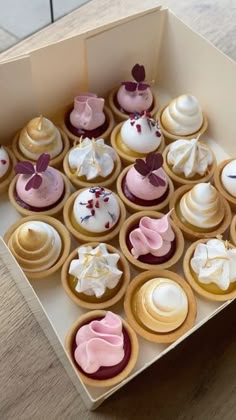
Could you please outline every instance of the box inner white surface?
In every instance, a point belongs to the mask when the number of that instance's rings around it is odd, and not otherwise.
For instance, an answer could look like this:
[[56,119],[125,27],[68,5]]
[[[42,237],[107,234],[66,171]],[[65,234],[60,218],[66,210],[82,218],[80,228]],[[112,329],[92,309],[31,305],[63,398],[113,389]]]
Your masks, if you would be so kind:
[[[132,66],[137,62],[145,65],[148,80],[155,80],[161,106],[178,94],[189,92],[196,95],[209,118],[210,125],[209,136],[202,136],[210,145],[214,151],[219,162],[233,154],[233,141],[236,137],[236,126],[232,117],[233,104],[236,100],[235,75],[236,75],[235,64],[187,27],[167,10],[156,10],[107,29],[98,34],[86,34],[82,37],[75,37],[33,52],[29,56],[0,65],[0,96],[5,98],[6,106],[0,108],[0,138],[2,143],[9,143],[14,133],[32,117],[40,113],[52,116],[58,109],[58,104],[68,103],[79,91],[87,89],[104,95],[113,87],[129,77]],[[49,278],[32,282],[33,287],[62,343],[69,328],[84,310],[75,305],[63,291],[60,281],[60,273]],[[90,401],[102,401],[129,380],[182,341],[183,337],[170,346],[154,344],[140,338],[140,355],[132,376],[112,389],[86,387]],[[197,298],[198,312],[195,327],[184,336],[187,336],[230,302],[221,304]],[[6,194],[0,198],[0,235],[4,235],[8,227],[21,217],[10,204]],[[122,302],[111,309],[123,316]],[[220,83],[223,70],[224,74],[224,87]],[[229,101],[232,106],[226,111]],[[197,54],[201,52],[201,61]],[[218,95],[221,95],[219,106]],[[17,82],[16,74],[20,75]],[[10,89],[6,88],[10,83]]]

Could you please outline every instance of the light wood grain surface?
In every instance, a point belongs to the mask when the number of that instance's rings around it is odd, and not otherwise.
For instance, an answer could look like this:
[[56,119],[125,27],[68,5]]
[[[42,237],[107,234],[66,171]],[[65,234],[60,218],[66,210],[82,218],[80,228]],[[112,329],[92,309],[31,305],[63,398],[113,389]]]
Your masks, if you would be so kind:
[[[88,412],[66,374],[60,362],[19,291],[13,282],[7,281],[7,272],[2,263],[3,255],[0,259],[0,420],[82,419],[87,420],[119,419],[200,420],[231,420],[236,418],[236,302],[231,305],[158,363],[150,368],[111,398],[95,412]],[[105,23],[111,19],[128,15],[160,3],[153,0],[138,1],[134,0],[94,0],[80,9],[0,55],[0,60],[19,54]],[[201,0],[169,0],[161,3],[171,7],[177,15],[207,38],[232,58],[236,60],[236,0]]]

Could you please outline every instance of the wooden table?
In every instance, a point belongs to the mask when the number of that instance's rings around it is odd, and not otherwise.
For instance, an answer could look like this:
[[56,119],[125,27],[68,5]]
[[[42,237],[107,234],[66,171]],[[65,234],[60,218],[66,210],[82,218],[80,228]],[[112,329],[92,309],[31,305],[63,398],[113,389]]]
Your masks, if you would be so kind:
[[[52,349],[37,322],[16,286],[7,280],[7,274],[3,266],[3,260],[0,258],[0,417],[0,420],[35,420],[48,419],[52,420],[95,419],[143,419],[174,420],[178,419],[231,420],[236,418],[236,303],[232,304],[169,354],[142,374],[105,403],[94,413],[88,412],[76,391],[69,381],[61,363]],[[11,58],[35,48],[105,23],[111,19],[128,15],[159,3],[154,0],[121,0],[117,1],[107,0],[94,0],[56,23],[29,38],[0,55],[0,60]],[[206,1],[188,0],[168,0],[161,3],[171,7],[176,14],[210,40],[232,58],[236,60],[236,0],[210,0]]]

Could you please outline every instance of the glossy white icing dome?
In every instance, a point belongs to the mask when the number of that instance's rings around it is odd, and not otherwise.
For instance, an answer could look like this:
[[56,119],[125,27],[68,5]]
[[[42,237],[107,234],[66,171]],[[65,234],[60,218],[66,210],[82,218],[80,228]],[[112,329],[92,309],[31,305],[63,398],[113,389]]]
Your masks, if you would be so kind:
[[189,135],[193,134],[198,131],[201,127],[203,123],[203,117],[201,109],[197,99],[193,95],[185,94],[173,99],[170,103],[164,110],[161,118],[163,126],[166,130],[175,135]]
[[180,210],[186,221],[194,226],[205,229],[217,227],[224,218],[224,209],[221,203],[221,198],[219,194],[215,188],[209,183],[199,183],[186,193],[182,197],[180,201]]
[[236,248],[232,249],[227,247],[227,243],[219,239],[211,239],[206,243],[199,243],[196,248],[193,256],[190,263],[193,270],[197,275],[198,281],[203,284],[207,284],[214,283],[223,291],[227,290],[232,283],[236,281]]
[[91,187],[91,188],[83,190],[79,193],[74,203],[73,210],[73,215],[76,222],[84,229],[90,232],[99,233],[103,232],[108,231],[115,226],[119,219],[120,213],[120,208],[119,203],[117,198],[112,191],[104,188],[96,187]]
[[121,131],[120,131],[122,142],[131,150],[137,153],[146,154],[151,152],[157,150],[160,145],[161,141],[161,135],[160,130],[156,121],[148,117],[145,114],[141,116],[138,115],[130,118],[122,124]]
[[236,159],[228,163],[223,169],[221,175],[221,180],[222,184],[226,191],[230,194],[235,198],[236,198]]
[[101,177],[105,178],[109,176],[112,172],[114,168],[114,163],[117,157],[115,150],[110,146],[106,144],[103,139],[93,140],[95,139],[84,138],[77,146],[70,150],[68,157],[68,161],[70,168],[76,172],[77,177],[85,176],[87,180],[91,180],[101,176]]
[[180,139],[170,144],[169,151],[167,155],[167,163],[172,166],[172,171],[177,174],[184,174],[185,178],[190,178],[196,175],[204,176],[206,173],[209,167],[213,162],[213,155],[210,149],[206,146],[198,141],[198,139],[194,139],[188,140],[184,139]]
[[10,161],[9,156],[7,151],[4,147],[0,145],[0,180],[6,175],[9,169],[10,163]]
[[107,250],[106,244],[102,243],[94,248],[90,246],[82,246],[78,248],[78,259],[72,260],[69,269],[69,273],[77,279],[77,284],[75,288],[76,291],[91,296],[102,297],[106,291],[107,288],[112,289],[116,287],[123,273],[116,267],[120,258],[119,254],[109,253]]

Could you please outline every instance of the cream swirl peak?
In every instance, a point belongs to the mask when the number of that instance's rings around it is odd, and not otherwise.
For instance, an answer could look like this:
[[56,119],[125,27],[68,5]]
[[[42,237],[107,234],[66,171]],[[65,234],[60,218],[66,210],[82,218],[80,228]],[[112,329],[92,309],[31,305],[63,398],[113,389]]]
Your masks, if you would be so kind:
[[169,213],[165,215],[160,219],[153,219],[149,217],[145,216],[141,218],[139,223],[139,227],[131,231],[129,235],[129,239],[131,243],[132,247],[131,252],[134,257],[137,258],[142,255],[150,253],[154,256],[160,257],[166,255],[170,251],[171,247],[171,242],[173,242],[175,238],[175,235],[171,227],[169,219]]
[[110,146],[106,144],[102,138],[97,140],[93,139],[85,138],[78,143],[74,148],[72,148],[68,155],[68,161],[70,168],[76,172],[77,177],[85,176],[87,180],[91,180],[95,178],[100,176],[104,178],[110,175],[114,168],[114,162],[117,156],[115,150]]
[[167,278],[154,278],[143,284],[137,292],[135,296],[135,300],[136,316],[141,324],[146,328],[157,333],[167,333],[176,329],[181,326],[184,322],[188,313],[188,299],[186,294],[182,287],[179,284],[172,280]]
[[122,124],[121,131],[121,138],[124,144],[131,150],[141,154],[146,154],[156,150],[159,146],[161,142],[161,134],[159,126],[157,121],[150,117],[149,113],[144,112],[143,114],[136,113],[131,115],[129,119]]
[[217,239],[211,239],[206,243],[199,243],[196,248],[193,256],[190,263],[192,269],[196,274],[199,282],[203,284],[208,284],[213,283],[217,285],[222,291],[226,291],[230,287],[231,283],[236,282],[236,248],[233,249],[228,247],[226,242],[216,238]]
[[94,248],[90,246],[82,246],[78,248],[78,259],[72,260],[69,269],[69,273],[75,277],[78,281],[75,290],[80,293],[83,293],[90,296],[102,297],[106,291],[107,288],[112,289],[116,287],[122,275],[122,271],[117,268],[117,264],[120,258],[118,254],[107,252],[106,244],[102,243]]
[[186,94],[173,99],[170,103],[164,110],[161,118],[163,126],[166,130],[175,135],[189,135],[193,134],[198,131],[201,127],[203,123],[203,117],[201,109],[197,99],[193,95]]
[[124,339],[122,331],[122,322],[119,316],[113,313],[108,311],[105,317],[100,320],[93,320],[88,324],[80,327],[76,335],[76,348],[74,354],[75,360],[85,373],[91,374],[97,372],[101,366],[102,367],[115,366],[123,360],[124,356]]
[[8,242],[8,246],[16,259],[24,271],[37,272],[49,269],[51,267],[56,263],[60,255],[62,247],[62,242],[59,234],[52,226],[44,222],[35,220],[36,221],[29,221],[22,224],[17,228],[11,236]]
[[6,175],[9,169],[10,165],[10,161],[9,156],[6,149],[2,146],[0,144],[0,180]]
[[180,211],[182,215],[187,222],[195,227],[206,229],[211,229],[216,227],[220,224],[224,217],[224,209],[221,203],[221,199],[219,194],[215,188],[209,183],[199,183],[190,190],[183,195],[180,201]]
[[213,162],[213,155],[210,149],[206,146],[198,141],[198,138],[194,138],[190,140],[182,139],[177,140],[170,144],[169,151],[167,155],[167,162],[171,167],[172,171],[177,174],[184,174],[185,178],[190,178],[196,175],[200,175],[201,176],[205,175],[209,167]]
[[82,190],[78,195],[74,203],[73,210],[73,215],[76,222],[84,229],[90,232],[94,232],[99,233],[109,230],[115,226],[119,219],[120,213],[120,208],[118,200],[115,194],[110,190],[106,189],[102,187],[91,187],[91,188]]
[[30,159],[35,160],[43,153],[48,153],[52,159],[60,154],[63,148],[63,144],[60,132],[56,126],[49,120],[41,116],[31,120],[22,130],[19,137],[19,148],[22,153],[26,158]]

